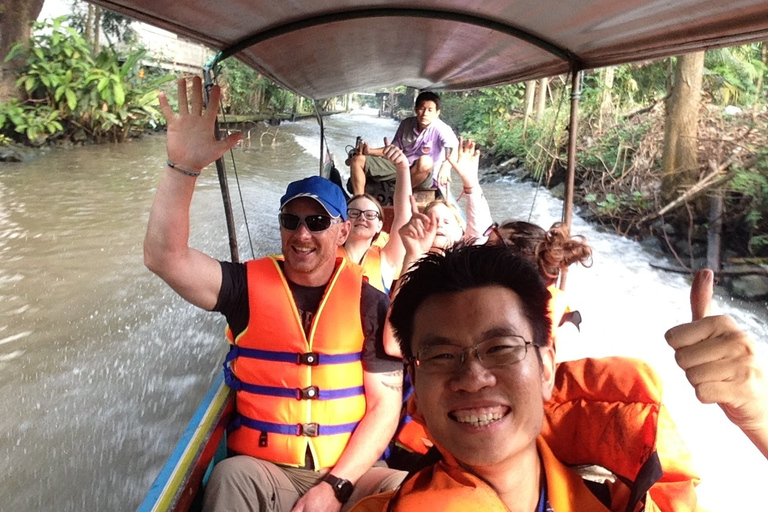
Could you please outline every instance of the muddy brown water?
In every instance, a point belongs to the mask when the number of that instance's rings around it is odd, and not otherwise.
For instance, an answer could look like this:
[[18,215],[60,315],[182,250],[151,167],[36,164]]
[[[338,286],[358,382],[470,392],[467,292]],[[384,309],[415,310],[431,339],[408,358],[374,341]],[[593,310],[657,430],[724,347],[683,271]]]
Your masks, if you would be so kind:
[[[160,134],[125,144],[53,150],[27,163],[0,165],[0,412],[0,460],[1,511],[132,511],[138,506],[219,367],[226,348],[223,319],[186,304],[142,265],[142,241],[152,198],[165,161],[164,138]],[[574,231],[586,235],[596,252],[592,269],[574,269],[569,278],[569,293],[585,318],[580,335],[561,351],[561,358],[620,354],[650,361],[665,377],[668,404],[705,478],[700,493],[702,505],[716,511],[754,508],[768,465],[715,408],[698,405],[662,340],[664,330],[689,318],[686,278],[654,270],[647,264],[659,258],[634,242],[597,230],[576,218]],[[278,201],[286,182],[317,172],[318,124],[305,121],[281,126],[272,146],[275,128],[259,141],[253,136],[249,150],[236,150],[237,167],[254,253],[258,256],[279,251],[276,217]],[[500,181],[484,187],[496,219],[521,218],[548,225],[560,217],[561,202],[527,184]],[[229,258],[219,189],[211,168],[200,180],[193,202],[191,245],[219,258]],[[360,112],[326,120],[329,142],[338,159],[358,134],[373,142],[394,134],[396,122]],[[767,339],[765,304],[740,304],[719,296],[720,311],[736,316],[758,339]],[[238,191],[233,188],[243,260],[251,256]]]

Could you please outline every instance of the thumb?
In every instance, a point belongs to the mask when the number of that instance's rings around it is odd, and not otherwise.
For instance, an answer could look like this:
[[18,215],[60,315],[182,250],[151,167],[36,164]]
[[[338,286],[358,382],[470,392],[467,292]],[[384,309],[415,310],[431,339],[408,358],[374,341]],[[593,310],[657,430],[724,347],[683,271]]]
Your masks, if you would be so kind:
[[711,306],[713,295],[713,287],[714,275],[711,269],[703,269],[696,273],[691,288],[690,297],[690,301],[693,321],[699,320],[711,314]]
[[390,143],[387,137],[384,137],[384,145],[385,147],[390,145]]

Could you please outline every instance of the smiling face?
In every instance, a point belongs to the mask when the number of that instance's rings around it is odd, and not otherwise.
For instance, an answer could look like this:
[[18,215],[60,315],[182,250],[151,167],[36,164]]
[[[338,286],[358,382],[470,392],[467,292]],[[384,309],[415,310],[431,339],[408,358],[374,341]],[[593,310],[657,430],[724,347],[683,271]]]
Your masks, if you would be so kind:
[[433,222],[437,222],[437,228],[436,235],[432,248],[443,249],[450,247],[462,238],[463,234],[463,230],[456,217],[454,211],[443,203],[434,203],[428,208],[427,214]]
[[[464,465],[479,469],[508,467],[526,459],[536,450],[535,441],[541,430],[543,417],[543,401],[550,398],[554,373],[554,358],[551,349],[529,347],[523,360],[503,368],[485,369],[476,357],[468,357],[456,373],[426,373],[415,367],[414,384],[417,408],[434,439]],[[518,335],[530,341],[533,335],[530,323],[524,315],[521,300],[516,293],[507,288],[495,285],[475,288],[455,293],[433,295],[423,302],[415,311],[411,344],[415,355],[422,347],[438,344],[450,344],[462,347],[470,347],[503,334]],[[536,350],[540,350],[542,362],[536,355]]]
[[[336,254],[339,246],[343,245],[349,233],[349,221],[335,222],[326,230],[318,232],[313,232],[308,229],[304,222],[300,223],[297,229],[292,231],[280,227],[282,251],[285,261],[285,269],[286,277],[294,283],[306,286],[319,286],[327,283],[335,267]],[[300,197],[289,202],[282,208],[282,213],[290,213],[303,217],[310,215],[320,214],[329,215],[322,205],[313,199],[305,197]]]
[[435,102],[430,100],[421,101],[414,109],[420,129],[423,129],[429,126],[434,120],[438,118],[440,113]]
[[[365,218],[365,215],[361,214],[358,218],[354,219],[350,218],[351,225],[349,239],[372,240],[374,236],[382,230],[383,224],[380,214],[378,218],[371,220]],[[360,197],[348,203],[348,209],[357,209],[363,211],[372,211],[379,212],[377,205],[372,201],[365,197]]]

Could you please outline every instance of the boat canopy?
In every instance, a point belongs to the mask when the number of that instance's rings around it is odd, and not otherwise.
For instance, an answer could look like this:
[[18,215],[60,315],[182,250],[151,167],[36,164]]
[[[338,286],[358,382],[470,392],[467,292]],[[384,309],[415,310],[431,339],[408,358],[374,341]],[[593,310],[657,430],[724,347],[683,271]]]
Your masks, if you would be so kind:
[[90,0],[99,5],[204,44],[222,52],[221,57],[234,56],[276,82],[308,98],[321,99],[352,92],[399,85],[438,90],[461,90],[505,84],[616,64],[651,59],[698,50],[768,40],[768,1],[760,0],[412,0],[407,2],[382,0]]

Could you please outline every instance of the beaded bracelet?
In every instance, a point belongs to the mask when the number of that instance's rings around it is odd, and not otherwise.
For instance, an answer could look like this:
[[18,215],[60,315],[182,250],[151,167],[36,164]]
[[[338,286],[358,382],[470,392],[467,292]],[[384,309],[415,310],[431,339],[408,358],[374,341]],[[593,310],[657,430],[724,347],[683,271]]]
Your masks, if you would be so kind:
[[191,171],[178,166],[178,165],[167,159],[166,162],[169,167],[187,176],[194,177],[198,177],[201,173],[201,171]]

